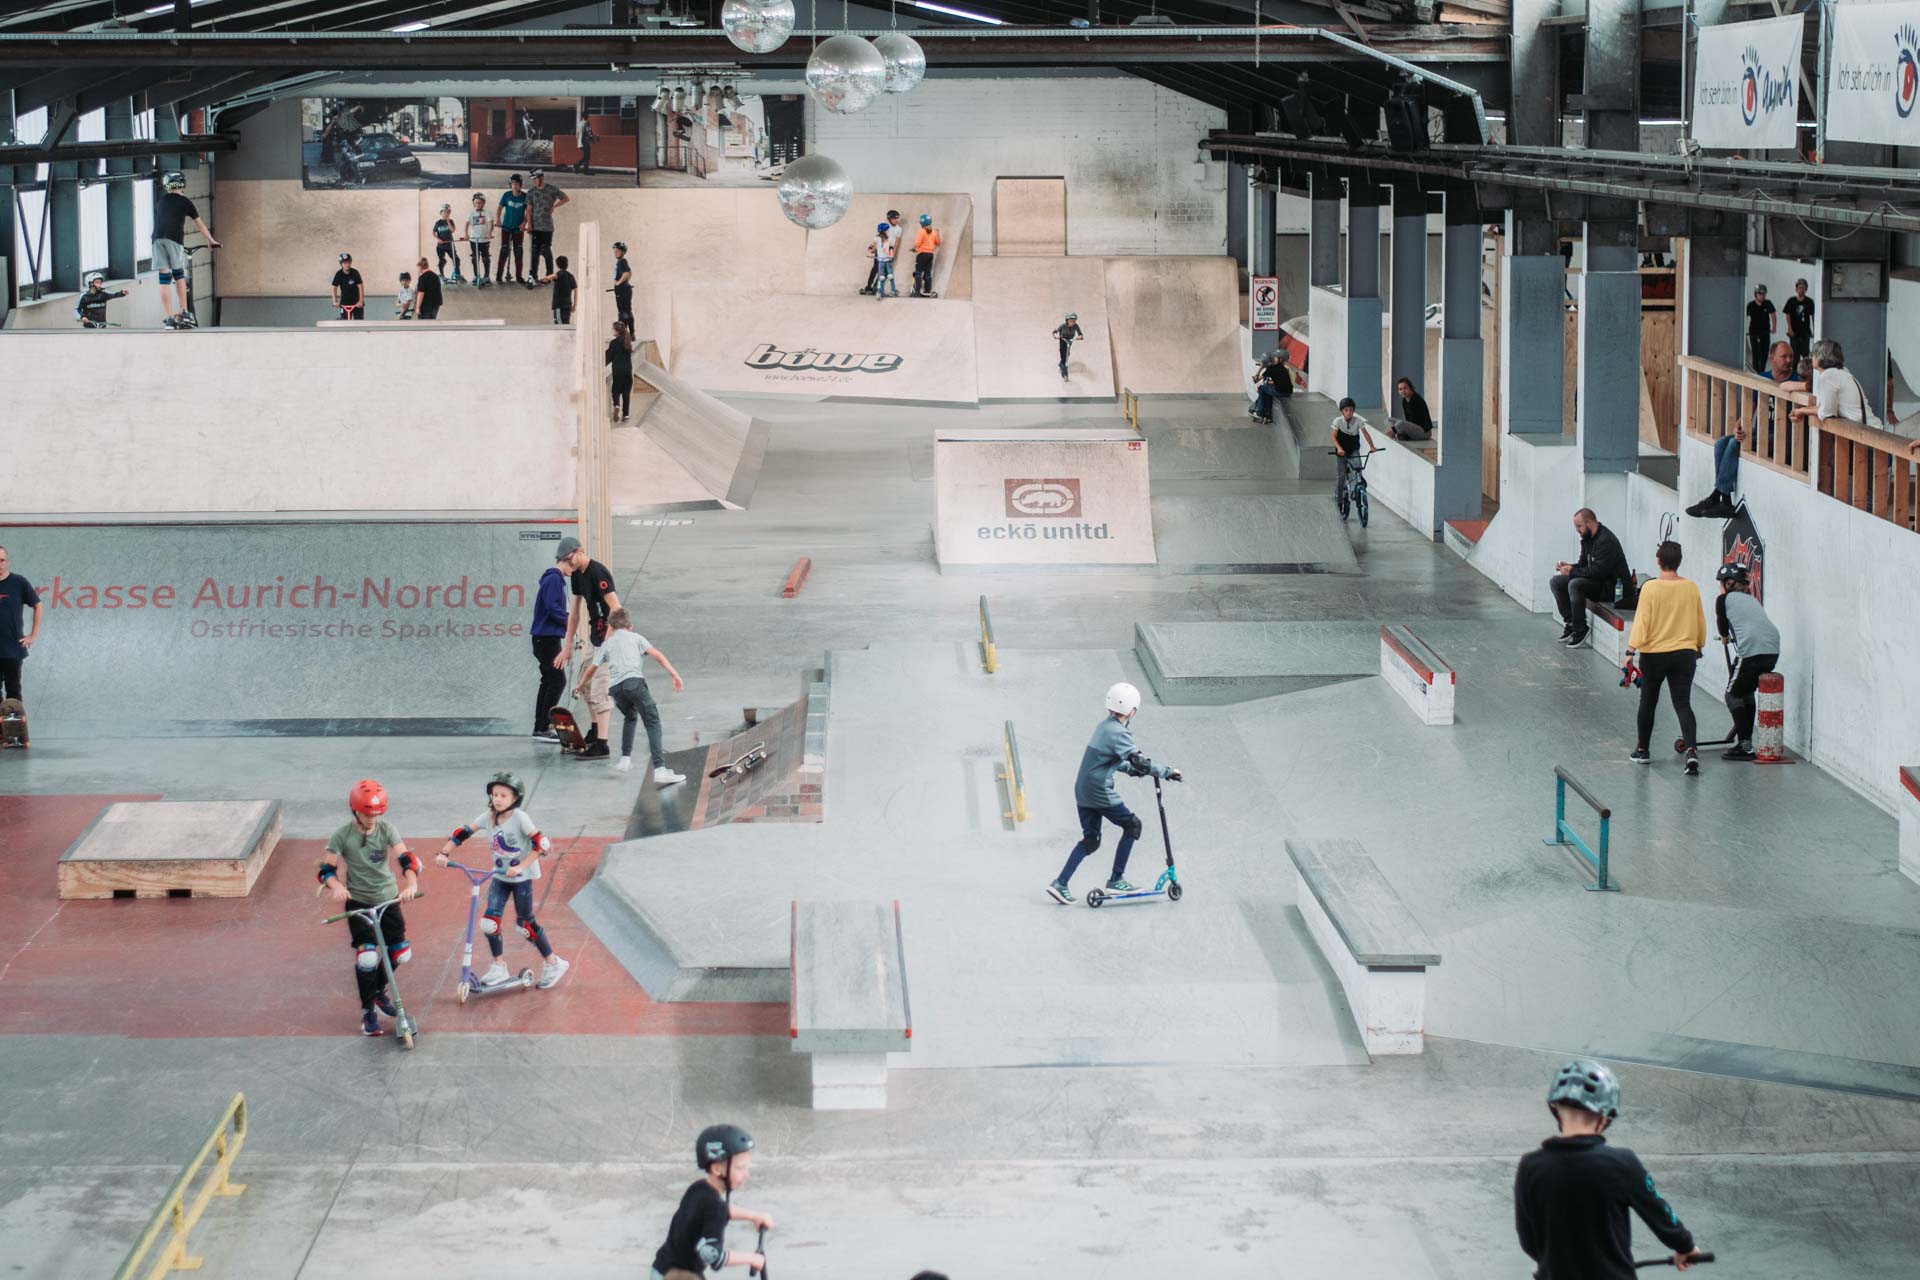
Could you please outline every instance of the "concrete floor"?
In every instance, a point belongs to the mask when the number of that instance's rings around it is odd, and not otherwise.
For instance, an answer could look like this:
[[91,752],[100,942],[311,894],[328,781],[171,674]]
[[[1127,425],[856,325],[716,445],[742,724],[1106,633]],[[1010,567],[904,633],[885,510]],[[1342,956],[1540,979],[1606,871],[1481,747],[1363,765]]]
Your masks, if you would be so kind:
[[[1677,1209],[1733,1274],[1756,1277],[1909,1276],[1920,1250],[1920,1051],[1911,1014],[1919,891],[1892,872],[1893,823],[1808,765],[1770,772],[1708,763],[1700,780],[1623,763],[1631,706],[1597,657],[1552,647],[1550,627],[1385,512],[1353,539],[1361,574],[1216,577],[1133,573],[940,576],[931,561],[929,426],[1087,418],[1086,410],[1024,405],[972,412],[755,404],[776,422],[752,510],[620,525],[610,559],[642,629],[688,676],[686,693],[661,696],[670,748],[731,730],[743,706],[779,706],[830,652],[882,666],[924,645],[963,650],[985,590],[1008,658],[1065,662],[1059,694],[1026,710],[1042,759],[1068,752],[1097,714],[1069,714],[1066,697],[1128,663],[1135,623],[1229,620],[1412,620],[1461,673],[1459,725],[1425,730],[1373,679],[1229,707],[1148,708],[1142,726],[1202,763],[1177,819],[1184,877],[1221,900],[1290,902],[1281,840],[1296,831],[1362,838],[1446,957],[1431,986],[1429,1053],[1369,1064],[1323,1052],[1280,1062],[1209,1053],[1143,1065],[944,1066],[895,1073],[885,1114],[810,1112],[803,1064],[777,1035],[433,1034],[411,1056],[349,1034],[122,1036],[141,1019],[141,988],[90,1005],[95,1034],[0,1034],[0,1268],[29,1277],[107,1273],[224,1100],[243,1089],[253,1110],[239,1199],[214,1204],[194,1238],[212,1276],[640,1275],[693,1166],[685,1149],[700,1126],[725,1116],[754,1130],[762,1151],[743,1203],[775,1214],[781,1275],[905,1277],[929,1265],[958,1277],[1526,1276],[1510,1224],[1512,1164],[1549,1126],[1540,1098],[1557,1059],[1579,1049],[1618,1055],[1626,1107],[1615,1138],[1645,1156]],[[280,796],[290,840],[321,838],[342,820],[338,792],[364,773],[385,779],[413,833],[467,817],[493,768],[522,769],[544,829],[563,837],[618,838],[638,784],[512,738],[57,742],[0,760],[0,791],[36,795]],[[1070,836],[1056,761],[1036,783],[1036,830],[983,853],[965,896],[973,946],[1014,950],[1015,932],[1135,929],[1162,970],[1185,962],[1150,931],[1204,901],[1063,919],[1034,900]],[[1588,744],[1582,775],[1617,807],[1622,895],[1586,895],[1570,862],[1538,843],[1550,814],[1550,767]],[[949,695],[898,698],[894,726],[838,691],[834,711],[862,733],[843,783],[883,800],[885,749],[956,748]],[[896,862],[965,826],[969,797],[957,781],[901,790],[880,806]],[[160,978],[249,1000],[248,931],[213,933]],[[47,922],[35,918],[0,955],[0,1006],[57,993],[29,955]],[[1147,402],[1148,419],[1194,431],[1238,428],[1235,402]],[[1120,982],[1074,1015],[1142,1021]],[[316,966],[313,991],[352,1016],[344,972]],[[797,555],[815,562],[798,600],[778,592]],[[663,893],[723,875],[661,867]],[[1256,476],[1238,491],[1297,493],[1287,482]],[[1703,728],[1723,714],[1701,695]]]

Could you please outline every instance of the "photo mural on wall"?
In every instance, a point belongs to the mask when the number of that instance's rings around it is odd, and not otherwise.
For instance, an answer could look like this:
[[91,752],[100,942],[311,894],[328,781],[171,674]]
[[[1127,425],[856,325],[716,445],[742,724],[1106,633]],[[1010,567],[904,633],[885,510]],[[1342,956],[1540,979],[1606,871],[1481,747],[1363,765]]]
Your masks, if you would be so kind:
[[305,188],[312,190],[463,188],[469,184],[467,105],[458,97],[404,98],[321,97],[301,99],[302,173]]

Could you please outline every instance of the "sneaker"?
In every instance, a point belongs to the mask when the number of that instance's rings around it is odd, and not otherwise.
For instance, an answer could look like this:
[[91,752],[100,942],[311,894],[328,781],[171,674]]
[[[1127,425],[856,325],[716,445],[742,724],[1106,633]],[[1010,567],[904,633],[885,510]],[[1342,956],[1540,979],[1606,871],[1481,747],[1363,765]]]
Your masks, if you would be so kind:
[[1564,641],[1573,634],[1575,629],[1573,623],[1568,622],[1563,625],[1562,631],[1559,638]]
[[618,771],[625,773],[631,771],[632,765],[632,760],[630,756],[622,756],[614,767]]
[[1630,753],[1628,758],[1630,762],[1643,765],[1650,764],[1651,757],[1649,751],[1644,748],[1637,748]]
[[543,965],[537,983],[538,988],[543,990],[552,988],[562,979],[570,967],[569,962],[557,955],[549,957]]
[[396,1007],[388,990],[383,988],[374,998],[374,1007],[382,1014],[390,1018],[398,1017]]
[[480,983],[484,986],[492,986],[507,981],[511,975],[509,970],[503,959],[497,957],[481,976]]
[[1697,750],[1690,748],[1685,753],[1684,773],[1688,776],[1699,776],[1699,758]]
[[1064,905],[1070,905],[1076,901],[1076,897],[1066,884],[1057,881],[1049,884],[1046,891],[1048,896],[1057,903]]
[[1706,517],[1718,519],[1732,519],[1738,512],[1738,508],[1732,501],[1723,499],[1720,503],[1708,507],[1703,513]]
[[1560,642],[1565,646],[1570,648],[1582,646],[1588,641],[1588,629],[1583,628],[1567,633]]
[[1750,743],[1739,743],[1722,753],[1722,759],[1729,761],[1756,761],[1757,756]]
[[591,759],[608,758],[611,754],[608,744],[597,739],[589,742],[577,756],[581,759]]
[[1122,878],[1117,878],[1109,881],[1105,887],[1109,894],[1122,894],[1136,892],[1136,888]]
[[660,786],[674,785],[685,781],[684,775],[678,774],[662,764],[653,770],[653,780]]
[[530,736],[535,741],[554,743],[558,743],[560,740],[557,734],[551,730],[535,730]]
[[1714,490],[1706,497],[1686,508],[1686,514],[1691,517],[1699,518],[1708,515],[1710,511],[1723,503],[1724,497],[1718,490]]
[[365,1008],[363,1014],[360,1025],[360,1033],[364,1036],[380,1036],[385,1034],[383,1029],[373,1008]]

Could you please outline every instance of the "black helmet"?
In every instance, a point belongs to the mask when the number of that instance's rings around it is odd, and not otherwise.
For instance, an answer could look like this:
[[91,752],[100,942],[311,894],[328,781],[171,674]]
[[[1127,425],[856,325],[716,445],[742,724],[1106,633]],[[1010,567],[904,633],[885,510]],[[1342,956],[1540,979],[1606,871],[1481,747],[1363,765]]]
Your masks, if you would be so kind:
[[715,1162],[730,1160],[733,1156],[753,1150],[755,1141],[744,1129],[732,1124],[723,1123],[709,1126],[698,1135],[695,1146],[697,1166],[704,1172]]
[[486,790],[489,797],[494,786],[503,785],[509,788],[514,794],[516,807],[523,804],[525,797],[524,785],[518,777],[510,771],[501,771],[494,774],[487,783]]
[[611,247],[616,251],[627,252],[627,245],[621,241],[614,241]]
[[1732,583],[1743,586],[1748,585],[1750,580],[1750,574],[1748,569],[1745,565],[1735,564],[1723,564],[1716,573],[1716,580],[1722,583]]
[[350,262],[352,259],[352,255],[347,252],[343,252],[338,255],[338,261],[342,263]]

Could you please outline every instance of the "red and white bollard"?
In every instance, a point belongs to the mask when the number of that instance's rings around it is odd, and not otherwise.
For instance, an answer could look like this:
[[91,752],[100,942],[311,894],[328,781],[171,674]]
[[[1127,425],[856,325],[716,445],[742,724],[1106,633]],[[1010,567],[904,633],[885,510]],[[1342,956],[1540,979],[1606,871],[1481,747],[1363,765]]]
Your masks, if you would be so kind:
[[1770,763],[1782,763],[1790,761],[1784,743],[1784,678],[1778,673],[1769,672],[1760,676],[1757,691],[1757,712],[1754,736],[1755,762]]

